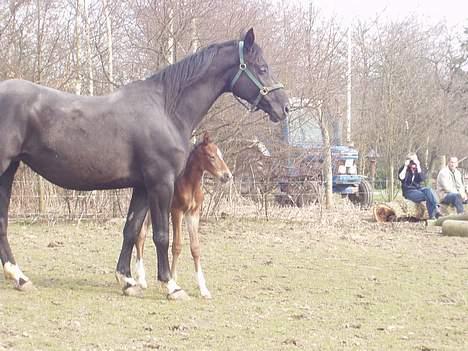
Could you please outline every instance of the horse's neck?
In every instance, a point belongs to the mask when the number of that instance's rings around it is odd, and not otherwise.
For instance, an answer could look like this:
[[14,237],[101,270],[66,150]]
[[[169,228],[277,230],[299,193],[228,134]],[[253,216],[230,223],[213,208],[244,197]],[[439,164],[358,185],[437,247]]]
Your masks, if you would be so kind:
[[[223,58],[230,55],[218,53],[217,57],[214,58],[210,68],[205,75],[201,77],[183,92],[183,96],[178,105],[175,112],[176,118],[182,121],[190,134],[196,129],[208,111],[221,94],[225,92],[229,82],[228,81],[233,74],[233,69],[236,62],[222,62]],[[232,50],[234,57],[234,48],[227,47],[219,50]]]

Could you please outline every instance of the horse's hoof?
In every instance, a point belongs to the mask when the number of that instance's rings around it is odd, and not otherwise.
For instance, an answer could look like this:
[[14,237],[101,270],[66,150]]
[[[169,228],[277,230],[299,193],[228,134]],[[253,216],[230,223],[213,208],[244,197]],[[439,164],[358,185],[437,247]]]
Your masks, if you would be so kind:
[[182,289],[178,289],[173,292],[168,294],[167,297],[168,300],[190,300],[190,298],[188,294],[183,290]]
[[138,281],[138,285],[143,289],[147,289],[148,287],[148,285],[146,281]]
[[126,296],[139,297],[143,297],[143,288],[138,285],[131,285],[123,289],[123,294]]
[[212,296],[210,292],[206,292],[202,294],[202,298],[207,299],[212,299]]
[[17,291],[26,292],[35,291],[37,290],[33,283],[32,282],[28,280],[29,281],[20,281],[20,283],[16,285],[15,284],[15,289],[19,290]]

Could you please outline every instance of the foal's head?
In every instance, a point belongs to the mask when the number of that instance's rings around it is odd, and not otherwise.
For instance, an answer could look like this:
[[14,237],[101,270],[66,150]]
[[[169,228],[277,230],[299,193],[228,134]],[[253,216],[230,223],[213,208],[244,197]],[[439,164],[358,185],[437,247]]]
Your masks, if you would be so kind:
[[226,182],[232,178],[232,175],[228,167],[224,161],[222,154],[217,145],[212,142],[210,138],[208,133],[205,133],[203,139],[201,143],[197,145],[193,152],[194,156],[194,160],[196,160],[203,171],[206,171],[223,182]]

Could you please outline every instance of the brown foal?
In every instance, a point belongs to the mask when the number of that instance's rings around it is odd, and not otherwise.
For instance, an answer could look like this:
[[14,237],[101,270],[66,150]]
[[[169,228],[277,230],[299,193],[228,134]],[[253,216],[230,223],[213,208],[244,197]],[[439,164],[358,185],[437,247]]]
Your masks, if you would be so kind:
[[[200,246],[198,232],[200,212],[204,197],[202,189],[201,182],[204,172],[206,171],[223,182],[226,182],[232,178],[232,174],[223,159],[222,153],[217,146],[210,139],[208,133],[205,133],[202,142],[195,146],[188,158],[186,166],[183,172],[177,179],[175,183],[174,192],[171,209],[171,216],[173,227],[172,258],[171,273],[173,279],[177,282],[177,261],[182,249],[181,229],[182,225],[182,220],[184,219],[189,233],[191,253],[194,261],[196,277],[201,294],[204,298],[211,298],[211,294],[207,288],[200,261]],[[136,266],[138,278],[138,282],[142,288],[146,288],[147,286],[143,261],[143,251],[146,234],[151,223],[151,218],[148,214],[135,244],[137,257]]]

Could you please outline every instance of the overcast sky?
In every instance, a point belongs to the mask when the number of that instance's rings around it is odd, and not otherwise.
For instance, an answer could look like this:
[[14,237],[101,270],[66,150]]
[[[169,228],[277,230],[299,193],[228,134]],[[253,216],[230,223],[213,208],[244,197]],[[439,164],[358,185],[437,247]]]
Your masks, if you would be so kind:
[[[417,18],[426,23],[437,23],[445,20],[450,27],[454,26],[462,28],[468,26],[468,0],[312,0],[312,3],[319,8],[327,15],[336,15],[344,20],[357,17],[365,19],[371,18],[375,18],[376,14],[380,14],[381,16],[394,19],[407,17],[415,14]],[[310,0],[300,0],[305,3],[309,3]]]

